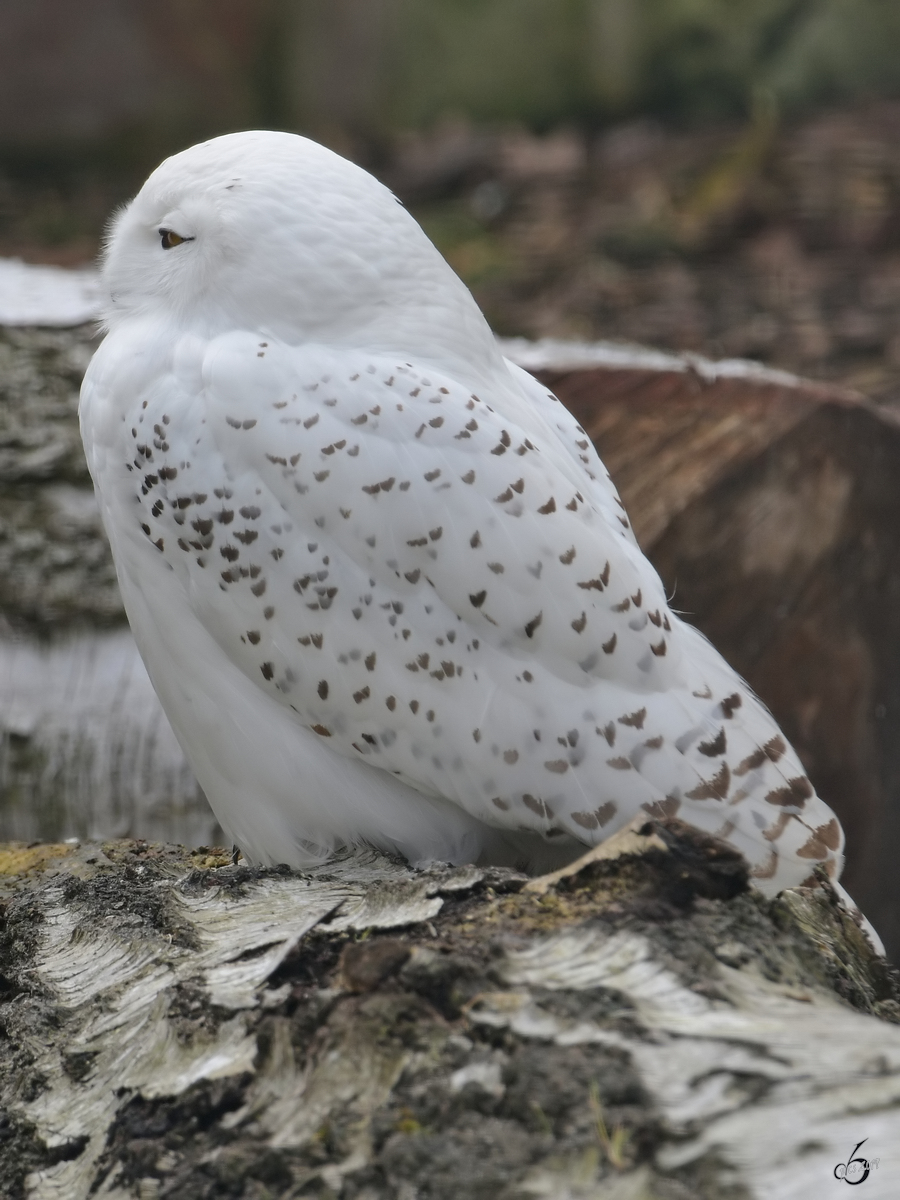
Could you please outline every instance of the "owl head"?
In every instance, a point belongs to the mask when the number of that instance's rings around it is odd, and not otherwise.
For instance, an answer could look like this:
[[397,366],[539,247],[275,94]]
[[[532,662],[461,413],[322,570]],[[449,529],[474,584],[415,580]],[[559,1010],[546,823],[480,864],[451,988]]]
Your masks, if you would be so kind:
[[497,359],[492,337],[470,294],[393,193],[364,170],[308,138],[281,132],[249,131],[211,139],[166,159],[150,176],[135,198],[112,219],[101,270],[106,292],[105,320],[110,331],[130,319],[155,319],[208,337],[234,328],[253,329],[295,344],[306,340],[377,345],[434,356],[452,346],[468,359]]

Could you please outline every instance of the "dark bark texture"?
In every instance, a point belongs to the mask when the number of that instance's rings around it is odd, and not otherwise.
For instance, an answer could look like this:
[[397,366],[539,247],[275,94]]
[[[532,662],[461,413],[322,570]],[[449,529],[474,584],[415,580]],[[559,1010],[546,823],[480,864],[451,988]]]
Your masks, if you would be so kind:
[[674,821],[635,823],[573,868],[539,880],[477,867],[420,871],[365,850],[306,873],[232,866],[229,854],[136,842],[0,848],[3,914],[0,1021],[0,1194],[12,1200],[150,1200],[265,1200],[307,1197],[319,1200],[713,1200],[824,1195],[856,1143],[868,1137],[866,1197],[896,1197],[900,1166],[900,997],[895,971],[873,956],[858,929],[824,887],[787,892],[771,903],[748,889],[745,864],[731,849]]

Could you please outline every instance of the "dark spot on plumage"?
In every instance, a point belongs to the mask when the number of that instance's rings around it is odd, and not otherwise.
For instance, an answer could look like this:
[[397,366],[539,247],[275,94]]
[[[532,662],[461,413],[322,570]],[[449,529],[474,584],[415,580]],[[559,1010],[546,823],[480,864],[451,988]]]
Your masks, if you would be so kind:
[[749,772],[757,769],[768,761],[767,754],[763,748],[759,748],[748,756],[743,759],[734,771],[735,776],[741,777]]
[[643,803],[641,807],[645,811],[651,816],[657,819],[664,819],[674,817],[677,813],[681,806],[681,801],[679,797],[674,795],[667,795],[664,800]]
[[836,818],[832,818],[830,821],[816,828],[807,841],[797,852],[798,857],[806,858],[823,859],[828,856],[828,851],[836,851],[840,847],[841,839],[841,831],[840,826]]
[[740,708],[742,704],[742,698],[738,693],[734,693],[722,700],[720,705],[722,714],[726,719],[730,719],[736,710]]
[[578,582],[577,586],[583,590],[595,590],[602,592],[608,584],[609,576],[609,563],[607,562],[603,571],[595,578],[585,581]]
[[607,765],[617,770],[629,770],[633,769],[633,765],[627,757],[621,756],[606,760]]
[[542,612],[539,612],[536,616],[531,619],[524,627],[526,635],[529,639],[532,638],[536,630],[542,622]]
[[236,561],[239,557],[239,549],[229,544],[220,547],[220,553],[227,561],[232,562]]
[[710,757],[716,757],[726,753],[727,743],[725,731],[723,726],[714,738],[709,741],[700,743],[697,748],[700,754]]
[[786,751],[787,747],[785,742],[781,736],[777,735],[765,743],[763,748],[767,757],[776,764]]
[[261,638],[261,635],[259,631],[247,631],[246,636],[250,643],[254,645],[258,644]]
[[269,606],[263,609],[263,614],[265,619],[268,620],[274,616],[275,610],[274,606]]
[[586,626],[587,620],[585,612],[582,612],[580,618],[576,619],[571,622],[571,626],[575,632],[579,634],[582,633]]
[[714,799],[723,800],[727,798],[731,776],[730,770],[727,763],[723,763],[715,776],[708,780],[704,780],[696,787],[686,793],[687,798],[695,800]]
[[436,541],[440,539],[444,530],[440,526],[429,531],[429,537],[432,541]]
[[[251,592],[258,597],[262,596],[266,590],[266,581],[264,577],[255,584],[251,586]],[[252,574],[252,567],[251,569],[251,576]]]
[[618,723],[638,730],[642,730],[647,713],[647,709],[644,707],[634,712],[624,715],[618,719]]
[[555,499],[552,495],[548,501],[537,509],[538,513],[544,515],[548,515],[556,511],[556,504]]
[[799,776],[787,781],[786,786],[769,792],[765,797],[765,801],[773,805],[803,807],[806,801],[812,797],[814,793],[812,786],[806,776]]
[[667,652],[667,643],[664,637],[658,644],[651,643],[650,648],[653,655],[660,657],[665,656]]
[[271,680],[274,675],[274,665],[270,662],[266,662],[260,665],[261,672],[266,680]]
[[236,531],[232,534],[236,539],[246,545],[248,545],[255,541],[258,537],[258,533],[256,530],[246,529],[242,531]]
[[631,606],[631,599],[627,597],[617,605],[612,606],[612,611],[617,612],[624,612],[629,610]]

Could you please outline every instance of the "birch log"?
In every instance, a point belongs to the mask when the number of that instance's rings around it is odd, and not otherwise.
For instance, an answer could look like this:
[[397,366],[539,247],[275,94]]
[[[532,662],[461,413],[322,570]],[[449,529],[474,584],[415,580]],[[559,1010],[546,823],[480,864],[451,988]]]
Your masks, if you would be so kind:
[[223,852],[130,842],[0,847],[3,910],[0,1066],[0,1195],[11,1200],[201,1200],[317,1197],[321,1200],[602,1200],[796,1200],[844,1193],[834,1173],[862,1139],[870,1172],[860,1196],[887,1200],[900,1193],[900,994],[895,971],[877,958],[826,889],[788,891],[771,903],[748,889],[744,864],[728,847],[673,821],[635,824],[570,870],[542,880],[476,867],[419,871],[373,852],[357,851],[308,872],[250,870]]

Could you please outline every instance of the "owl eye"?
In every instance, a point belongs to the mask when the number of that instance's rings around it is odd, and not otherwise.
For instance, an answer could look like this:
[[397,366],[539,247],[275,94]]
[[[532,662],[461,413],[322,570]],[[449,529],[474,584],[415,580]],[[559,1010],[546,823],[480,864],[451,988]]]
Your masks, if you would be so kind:
[[162,248],[167,250],[186,242],[193,241],[194,237],[184,237],[171,230],[165,229],[160,229],[159,232],[161,239]]

